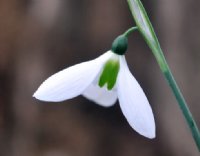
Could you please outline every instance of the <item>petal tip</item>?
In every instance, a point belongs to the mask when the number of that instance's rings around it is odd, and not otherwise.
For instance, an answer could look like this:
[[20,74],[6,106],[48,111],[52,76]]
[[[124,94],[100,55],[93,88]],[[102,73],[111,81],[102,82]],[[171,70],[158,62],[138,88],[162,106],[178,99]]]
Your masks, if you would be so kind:
[[37,91],[35,91],[33,95],[32,96],[32,97],[37,98]]
[[34,92],[35,93],[31,96],[34,98],[41,101],[52,102],[56,100],[52,99],[52,97],[44,92],[39,88]]
[[34,93],[32,96],[34,98],[39,99],[37,100],[42,100],[43,102],[43,98],[41,98],[41,96],[38,91],[38,90],[35,92]]
[[144,136],[148,138],[151,139],[155,139],[156,136],[155,131],[150,133],[149,133]]
[[137,132],[145,137],[149,138],[150,139],[154,139],[156,136],[155,123],[150,129],[149,127],[147,131],[147,128],[144,132],[144,129],[143,131],[139,131]]

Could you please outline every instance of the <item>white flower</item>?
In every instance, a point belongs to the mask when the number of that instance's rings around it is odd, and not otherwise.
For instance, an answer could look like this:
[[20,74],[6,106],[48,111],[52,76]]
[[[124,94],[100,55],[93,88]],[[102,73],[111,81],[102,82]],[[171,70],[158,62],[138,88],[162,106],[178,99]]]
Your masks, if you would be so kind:
[[[111,106],[115,103],[118,98],[121,109],[128,122],[132,128],[140,134],[149,138],[155,138],[155,124],[153,115],[152,110],[146,97],[142,89],[136,80],[132,75],[129,70],[124,55],[120,55],[116,54],[109,50],[108,52],[93,60],[75,65],[61,71],[53,75],[43,82],[42,84],[34,94],[33,96],[38,99],[44,101],[48,101],[57,102],[73,98],[77,96],[82,95],[98,104],[106,107]],[[107,84],[102,87],[99,86],[99,80],[102,73],[105,68],[105,64],[110,61],[115,64],[115,63],[119,65],[119,72],[117,72],[116,82],[113,87],[109,91],[106,87]]]

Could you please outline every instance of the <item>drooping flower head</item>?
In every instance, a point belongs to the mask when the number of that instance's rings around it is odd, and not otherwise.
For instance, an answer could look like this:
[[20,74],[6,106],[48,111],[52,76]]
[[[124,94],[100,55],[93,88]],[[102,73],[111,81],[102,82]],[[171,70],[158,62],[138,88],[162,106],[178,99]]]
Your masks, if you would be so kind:
[[88,99],[102,106],[107,107],[114,105],[118,98],[122,112],[130,125],[135,131],[144,136],[150,138],[155,138],[155,125],[153,113],[149,103],[142,89],[136,80],[130,72],[125,58],[124,54],[127,49],[128,44],[128,40],[125,35],[121,35],[115,39],[110,50],[96,59],[78,64],[67,68],[51,76],[46,80],[45,80],[34,94],[33,96],[38,99],[44,101],[58,102],[73,98],[77,96],[82,95]]

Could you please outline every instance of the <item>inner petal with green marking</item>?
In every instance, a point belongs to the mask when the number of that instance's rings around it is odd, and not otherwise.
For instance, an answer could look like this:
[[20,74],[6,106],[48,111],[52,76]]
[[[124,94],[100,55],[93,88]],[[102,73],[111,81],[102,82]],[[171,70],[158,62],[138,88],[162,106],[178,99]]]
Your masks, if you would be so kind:
[[107,89],[109,90],[113,89],[114,86],[116,82],[118,73],[119,71],[120,66],[119,61],[119,59],[117,58],[113,58],[115,59],[109,59],[105,64],[103,68],[103,70],[100,76],[99,81],[99,86],[102,87],[107,84]]

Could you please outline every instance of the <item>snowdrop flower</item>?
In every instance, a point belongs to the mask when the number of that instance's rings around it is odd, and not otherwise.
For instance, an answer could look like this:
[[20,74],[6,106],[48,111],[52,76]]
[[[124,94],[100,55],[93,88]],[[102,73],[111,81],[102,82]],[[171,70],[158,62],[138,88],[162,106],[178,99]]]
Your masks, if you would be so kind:
[[46,101],[57,102],[73,98],[77,96],[82,95],[92,101],[102,106],[107,107],[114,105],[118,98],[122,112],[130,125],[135,131],[144,136],[148,138],[155,138],[155,125],[153,113],[149,103],[142,89],[136,80],[130,72],[126,62],[124,54],[127,49],[128,43],[127,37],[125,35],[121,35],[115,39],[112,45],[112,50],[110,50],[96,59],[78,64],[65,69],[53,75],[43,82],[33,96],[39,100]]

